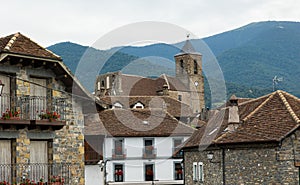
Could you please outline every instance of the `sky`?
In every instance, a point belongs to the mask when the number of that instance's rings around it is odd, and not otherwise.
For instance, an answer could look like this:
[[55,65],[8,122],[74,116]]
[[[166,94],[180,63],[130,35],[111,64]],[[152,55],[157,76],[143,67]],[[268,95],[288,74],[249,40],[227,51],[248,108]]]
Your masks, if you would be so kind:
[[[300,21],[300,0],[193,0],[50,0],[1,0],[1,5],[0,18],[1,22],[0,33],[0,37],[6,36],[13,33],[20,32],[45,47],[61,42],[68,41],[87,46],[91,46],[98,39],[104,35],[116,29],[129,24],[146,21],[157,21],[164,22],[176,25],[188,30],[194,34],[199,38],[210,36],[237,28],[253,22],[274,20],[279,21]],[[185,36],[181,38],[184,40]]]

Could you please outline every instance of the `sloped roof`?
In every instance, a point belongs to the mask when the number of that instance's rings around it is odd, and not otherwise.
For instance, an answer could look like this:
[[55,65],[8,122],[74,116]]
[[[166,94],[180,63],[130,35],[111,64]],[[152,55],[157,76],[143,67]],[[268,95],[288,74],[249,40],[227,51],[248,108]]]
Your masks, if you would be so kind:
[[190,54],[201,55],[201,53],[197,52],[194,48],[190,40],[188,39],[187,39],[180,52],[181,53],[176,54],[175,56],[186,54]]
[[173,116],[176,117],[186,117],[192,115],[192,111],[190,107],[187,105],[179,101],[174,99],[167,96],[106,96],[99,99],[101,103],[111,106],[115,103],[118,102],[122,104],[124,109],[128,109],[138,102],[141,102],[145,107],[143,108],[148,109],[160,109],[165,110]]
[[175,136],[188,136],[192,134],[195,129],[180,122],[179,122],[173,117],[169,114],[163,111],[157,110],[133,110],[125,109],[119,110],[113,109],[115,110],[110,109],[110,110],[101,111],[98,117],[96,116],[90,121],[85,121],[85,135],[103,135],[117,137],[166,137],[174,135]]
[[121,81],[122,90],[123,91],[118,93],[122,96],[156,96],[158,92],[163,90],[163,85],[168,85],[168,89],[171,90],[188,91],[188,90],[184,85],[178,78],[165,75],[164,74],[157,78],[148,78],[140,76],[124,74],[119,73],[118,76]]
[[[0,64],[8,62],[8,58],[11,56],[16,59],[18,58],[26,60],[32,62],[32,58],[34,58],[34,64],[41,64],[45,63],[45,67],[51,68],[57,77],[67,86],[66,91],[73,94],[75,98],[76,97],[84,98],[86,100],[90,100],[93,102],[94,98],[82,85],[79,81],[72,73],[69,69],[62,61],[61,57],[46,49],[35,42],[29,38],[18,32],[19,33],[12,34],[8,36],[0,38],[0,55],[6,56],[1,59]],[[25,65],[24,61],[16,60],[17,62]],[[16,64],[9,64],[14,66]]]
[[48,58],[59,60],[61,60],[61,58],[57,55],[43,47],[38,44],[22,34],[18,32],[19,33],[12,34],[8,36],[0,38],[0,52],[4,52],[15,53],[33,56],[37,57]]
[[[215,119],[210,119],[206,126],[203,127],[193,134],[193,136],[185,143],[185,147],[197,147],[203,144],[229,144],[246,143],[269,142],[279,142],[289,134],[300,127],[300,122],[299,116],[300,114],[300,99],[290,94],[283,91],[277,91],[267,95],[244,102],[238,105],[240,118],[241,122],[236,130],[230,132],[226,130],[228,123],[228,107],[222,108],[217,114],[220,118],[223,113],[223,120]],[[215,129],[217,129],[217,133],[212,139],[209,134]],[[210,142],[206,143],[200,140],[206,140]]]

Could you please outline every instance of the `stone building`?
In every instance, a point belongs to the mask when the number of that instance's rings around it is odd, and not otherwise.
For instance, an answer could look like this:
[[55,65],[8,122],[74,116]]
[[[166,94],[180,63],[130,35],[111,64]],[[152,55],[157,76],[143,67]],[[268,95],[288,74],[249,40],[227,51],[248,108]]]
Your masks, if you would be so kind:
[[233,96],[226,105],[217,110],[210,112],[210,119],[196,132],[190,138],[184,145],[184,158],[185,184],[189,185],[200,184],[299,184],[300,148],[300,121],[299,117],[300,113],[300,99],[288,93],[281,91],[277,91],[270,94],[254,99],[240,99]]
[[54,180],[53,175],[58,181],[63,179],[64,184],[84,184],[84,167],[83,102],[87,102],[90,98],[88,94],[63,63],[61,58],[20,33],[16,33],[2,38],[0,38],[0,81],[4,84],[2,93],[0,97],[0,111],[1,115],[0,124],[0,182],[6,181],[10,183],[20,183],[27,179],[37,181],[43,178],[43,182],[49,182]]
[[132,75],[123,74],[119,72],[106,73],[97,77],[95,87],[95,93],[97,97],[110,96],[168,96],[172,98],[183,102],[191,107],[194,113],[200,113],[205,106],[204,95],[204,80],[202,72],[202,56],[200,53],[196,52],[191,43],[190,40],[187,40],[180,52],[174,56],[176,65],[176,77],[173,77],[163,74],[159,77],[155,79]]

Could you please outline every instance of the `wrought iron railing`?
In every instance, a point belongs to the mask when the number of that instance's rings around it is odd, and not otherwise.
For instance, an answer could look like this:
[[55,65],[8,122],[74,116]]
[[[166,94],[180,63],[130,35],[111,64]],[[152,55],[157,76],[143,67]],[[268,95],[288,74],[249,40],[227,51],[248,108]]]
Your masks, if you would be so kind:
[[156,158],[156,152],[157,152],[156,148],[155,148],[152,146],[145,146],[145,148],[143,150],[143,158],[149,159],[150,158]]
[[126,157],[127,150],[123,148],[119,149],[121,148],[115,148],[117,149],[112,149],[112,158],[115,159],[125,159]]
[[17,96],[11,96],[8,94],[2,94],[0,97],[0,110],[1,116],[2,118],[5,113],[10,118],[16,118],[26,120],[37,120],[41,119],[41,115],[44,114],[49,113],[53,114],[53,113],[57,114],[59,118],[56,119],[58,120],[65,120],[66,118],[66,106],[67,108],[66,99],[64,98],[53,98],[49,99],[48,97],[42,96],[31,96],[27,95]]
[[[56,184],[53,182],[62,182],[59,184],[67,185],[71,184],[71,164],[69,163],[33,163],[29,164],[0,164],[0,182],[4,182],[5,181],[11,184],[19,184],[26,181],[26,180],[31,182],[33,181],[37,183],[42,181],[45,184]],[[55,183],[58,184],[60,183]]]

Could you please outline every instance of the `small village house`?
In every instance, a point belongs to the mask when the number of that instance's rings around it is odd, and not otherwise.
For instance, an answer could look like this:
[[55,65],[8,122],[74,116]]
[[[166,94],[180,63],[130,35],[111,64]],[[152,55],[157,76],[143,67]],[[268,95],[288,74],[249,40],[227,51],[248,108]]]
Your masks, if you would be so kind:
[[51,184],[75,184],[82,185],[85,183],[84,178],[84,167],[83,102],[85,102],[90,98],[88,94],[63,63],[61,58],[20,33],[14,34],[0,38],[0,78],[3,89],[0,98],[0,182],[16,183],[19,184],[27,180]]
[[299,184],[300,180],[299,172],[300,168],[300,155],[299,151],[300,143],[299,119],[300,111],[300,99],[286,92],[278,90],[270,94],[254,99],[242,99],[232,96],[226,105],[220,108],[210,112],[210,118],[207,123],[202,125],[200,129],[184,144],[184,160],[185,184],[189,185],[202,184]]

